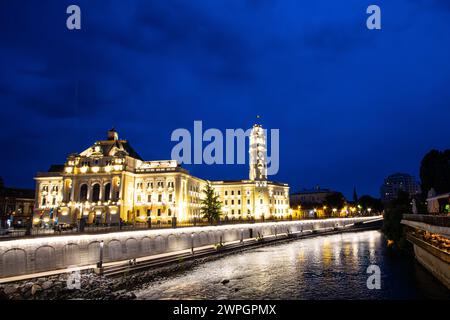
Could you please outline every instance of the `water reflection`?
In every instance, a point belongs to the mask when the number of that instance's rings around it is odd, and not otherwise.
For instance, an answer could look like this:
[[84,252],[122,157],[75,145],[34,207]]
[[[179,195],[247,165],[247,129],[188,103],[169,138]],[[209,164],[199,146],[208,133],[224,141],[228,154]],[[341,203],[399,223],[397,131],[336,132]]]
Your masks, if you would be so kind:
[[[387,253],[382,236],[377,230],[357,233],[352,233],[313,238],[260,248],[226,257],[200,265],[182,274],[175,275],[158,282],[149,283],[135,293],[141,299],[387,299],[422,298],[426,297],[439,298],[450,298],[450,293],[410,257],[391,256]],[[380,266],[382,274],[382,290],[369,290],[366,286],[367,275],[366,271],[369,264],[376,264]],[[223,285],[225,279],[230,281]]]

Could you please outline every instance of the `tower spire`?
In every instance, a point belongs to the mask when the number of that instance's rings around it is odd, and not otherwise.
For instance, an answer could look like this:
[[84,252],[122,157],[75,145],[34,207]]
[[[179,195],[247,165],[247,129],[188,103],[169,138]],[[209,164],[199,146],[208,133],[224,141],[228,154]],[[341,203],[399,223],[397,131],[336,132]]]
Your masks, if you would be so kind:
[[264,130],[260,124],[255,124],[252,129],[250,135],[250,146],[249,151],[250,157],[249,180],[267,180],[267,153],[266,138]]

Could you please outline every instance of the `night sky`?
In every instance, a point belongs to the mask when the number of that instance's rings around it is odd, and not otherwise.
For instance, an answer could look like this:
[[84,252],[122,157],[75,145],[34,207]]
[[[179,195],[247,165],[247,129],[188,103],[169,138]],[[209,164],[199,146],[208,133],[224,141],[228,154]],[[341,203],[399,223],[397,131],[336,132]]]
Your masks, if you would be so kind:
[[[450,91],[450,0],[319,0],[311,1],[289,0],[123,1],[0,0],[0,75],[1,141],[0,173],[8,186],[33,187],[35,172],[47,170],[52,163],[63,163],[69,153],[82,151],[96,140],[104,138],[108,129],[115,126],[122,138],[128,139],[145,160],[169,159],[174,142],[169,141],[172,131],[177,128],[193,129],[193,120],[202,120],[204,128],[250,128],[259,113],[264,128],[280,128],[280,171],[272,180],[289,182],[292,192],[317,185],[339,190],[351,199],[353,187],[357,187],[358,193],[379,196],[379,188],[385,176],[400,171],[418,176],[419,164],[424,154],[433,148],[449,148]],[[187,167],[193,175],[214,180],[248,178],[247,165],[221,166],[196,165]],[[369,31],[366,27],[366,7],[375,3],[382,8],[382,31]],[[70,32],[66,27],[66,9],[69,4],[80,5],[82,13],[82,30]]]

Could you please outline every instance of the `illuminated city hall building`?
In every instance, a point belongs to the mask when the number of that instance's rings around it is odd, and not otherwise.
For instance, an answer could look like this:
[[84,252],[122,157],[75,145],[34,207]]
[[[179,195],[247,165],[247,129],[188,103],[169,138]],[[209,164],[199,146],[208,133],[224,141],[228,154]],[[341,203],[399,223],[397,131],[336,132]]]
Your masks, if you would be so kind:
[[[128,141],[119,139],[118,133],[113,129],[108,132],[107,140],[101,140],[79,154],[70,154],[65,164],[52,166],[48,172],[38,173],[36,177],[36,201],[34,219],[34,224],[51,223],[77,224],[82,220],[87,224],[116,224],[120,221],[132,223],[139,222],[163,223],[188,222],[201,218],[201,201],[207,181],[191,175],[174,160],[154,161],[144,161],[130,145]],[[267,162],[266,139],[261,125],[254,125],[250,135],[250,171],[248,180],[228,181],[210,181],[222,203],[222,219],[238,220],[284,217],[289,216],[289,188],[287,184],[272,182],[267,180]]]

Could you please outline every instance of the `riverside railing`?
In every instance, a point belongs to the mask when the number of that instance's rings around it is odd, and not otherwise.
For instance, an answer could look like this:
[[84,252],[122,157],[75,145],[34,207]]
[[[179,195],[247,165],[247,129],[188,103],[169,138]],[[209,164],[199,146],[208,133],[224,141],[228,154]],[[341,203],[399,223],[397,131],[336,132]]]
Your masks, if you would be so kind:
[[254,219],[225,219],[212,223],[200,218],[194,219],[189,221],[165,223],[161,221],[157,222],[153,221],[151,223],[147,222],[124,223],[112,225],[102,224],[94,224],[84,226],[82,232],[77,225],[71,225],[47,227],[34,227],[30,229],[25,228],[15,229],[0,229],[0,241],[5,240],[9,240],[17,238],[27,238],[77,234],[90,234],[107,233],[125,231],[131,231],[176,228],[195,227],[221,225],[246,224],[253,223],[276,222],[315,220],[319,220],[331,218],[351,218],[360,216],[346,216],[348,217],[298,218],[294,217],[278,218]]
[[403,214],[403,219],[406,220],[420,222],[432,225],[444,227],[450,227],[450,215],[446,214],[435,215],[427,214]]

